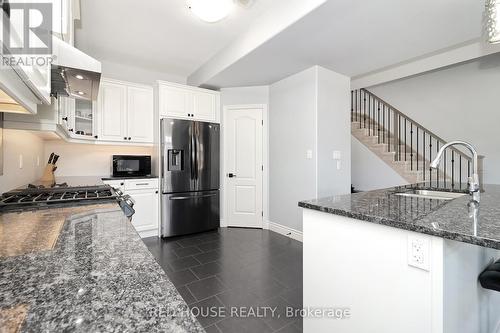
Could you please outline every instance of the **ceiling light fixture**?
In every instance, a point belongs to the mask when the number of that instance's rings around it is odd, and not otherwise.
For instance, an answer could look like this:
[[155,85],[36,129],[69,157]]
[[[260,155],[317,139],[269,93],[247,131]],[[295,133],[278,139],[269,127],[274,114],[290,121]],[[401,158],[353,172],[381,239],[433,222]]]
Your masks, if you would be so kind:
[[217,22],[223,19],[228,16],[231,11],[234,7],[234,0],[188,0],[188,7],[197,17],[206,22],[212,23]]
[[492,44],[500,43],[500,0],[486,0],[486,33],[487,41]]
[[85,79],[82,75],[78,74],[74,76],[76,77],[75,78],[79,80],[84,80]]
[[76,91],[77,94],[82,96],[86,94],[85,93],[81,91]]

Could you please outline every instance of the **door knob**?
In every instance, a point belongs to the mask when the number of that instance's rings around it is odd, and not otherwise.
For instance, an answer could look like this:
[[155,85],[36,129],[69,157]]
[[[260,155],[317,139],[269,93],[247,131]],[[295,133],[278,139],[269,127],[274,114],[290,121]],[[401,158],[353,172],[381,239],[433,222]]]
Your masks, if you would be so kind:
[[236,176],[236,174],[230,173],[228,173],[228,177],[231,178],[237,177]]

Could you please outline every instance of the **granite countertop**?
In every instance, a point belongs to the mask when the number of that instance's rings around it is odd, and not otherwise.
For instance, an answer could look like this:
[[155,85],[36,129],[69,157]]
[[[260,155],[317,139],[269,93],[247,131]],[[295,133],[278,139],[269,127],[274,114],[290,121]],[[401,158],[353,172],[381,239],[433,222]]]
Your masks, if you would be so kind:
[[[490,248],[500,249],[500,185],[484,185],[484,190],[481,194],[481,201],[477,210],[473,210],[474,206],[469,204],[472,198],[468,194],[450,201],[424,198],[408,197],[396,195],[396,193],[405,192],[417,189],[437,189],[435,184],[414,184],[405,186],[331,197],[299,202],[300,207],[316,210],[328,213],[393,227],[422,233]],[[458,192],[463,192],[466,190],[453,190],[449,188],[443,189],[439,190]]]
[[123,214],[118,205],[113,203],[74,207],[56,208],[16,213],[0,213],[0,331],[48,332],[55,331],[102,332],[154,332],[205,332],[197,320],[191,315],[186,304],[148,250],[131,224]]

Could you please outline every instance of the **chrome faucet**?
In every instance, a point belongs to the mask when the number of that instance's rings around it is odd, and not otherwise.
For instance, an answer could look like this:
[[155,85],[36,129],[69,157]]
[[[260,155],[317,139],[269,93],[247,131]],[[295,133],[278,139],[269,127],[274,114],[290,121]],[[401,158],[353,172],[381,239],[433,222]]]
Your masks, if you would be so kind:
[[478,155],[476,149],[470,143],[462,141],[452,141],[442,146],[437,155],[435,159],[431,162],[430,167],[434,169],[437,169],[444,152],[448,147],[456,145],[460,145],[464,146],[470,150],[473,156],[472,165],[472,175],[468,179],[468,189],[469,193],[473,196],[473,200],[479,203],[480,201],[480,188],[478,170]]

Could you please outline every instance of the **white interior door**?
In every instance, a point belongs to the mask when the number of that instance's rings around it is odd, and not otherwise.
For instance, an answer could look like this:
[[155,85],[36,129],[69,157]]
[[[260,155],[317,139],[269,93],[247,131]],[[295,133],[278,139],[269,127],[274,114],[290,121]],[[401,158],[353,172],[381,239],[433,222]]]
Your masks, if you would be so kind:
[[225,192],[226,214],[225,218],[228,226],[262,228],[263,194],[263,154],[262,143],[263,127],[262,122],[263,110],[258,108],[237,108],[233,107],[225,110],[225,122],[224,126],[225,136],[225,180],[226,188]]

